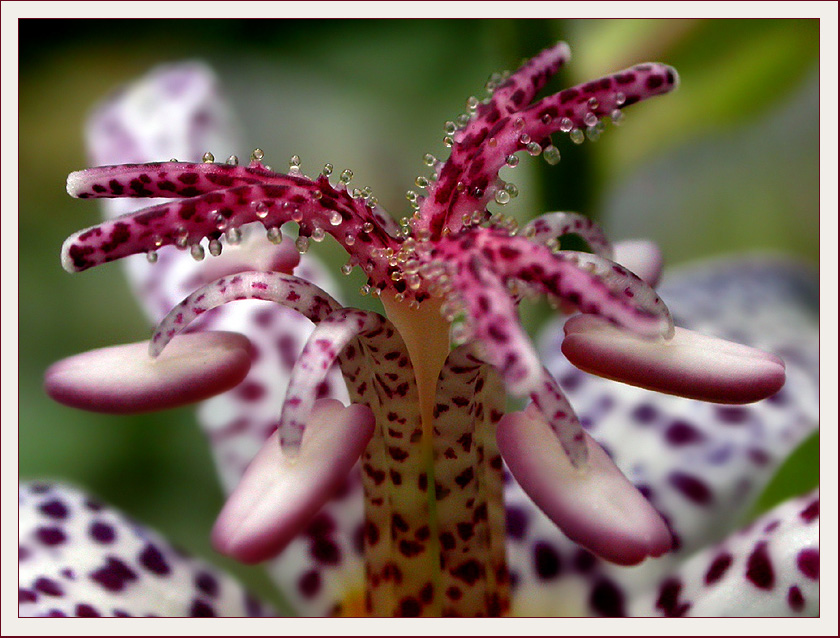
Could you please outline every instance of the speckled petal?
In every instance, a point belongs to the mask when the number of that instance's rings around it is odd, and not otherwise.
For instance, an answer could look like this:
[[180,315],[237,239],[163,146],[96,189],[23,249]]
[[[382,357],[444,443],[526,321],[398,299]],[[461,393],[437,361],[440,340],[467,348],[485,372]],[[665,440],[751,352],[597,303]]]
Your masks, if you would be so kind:
[[787,376],[784,387],[774,396],[749,406],[726,406],[663,395],[587,375],[569,364],[559,349],[564,335],[559,321],[544,332],[539,345],[547,368],[555,375],[589,433],[604,447],[616,464],[662,514],[674,536],[674,551],[660,558],[629,569],[616,570],[590,556],[580,554],[568,540],[552,532],[553,524],[539,512],[528,511],[526,499],[514,482],[506,486],[506,502],[516,510],[517,536],[508,536],[514,575],[514,610],[532,614],[559,613],[543,605],[562,596],[567,614],[626,615],[629,594],[648,583],[658,582],[681,561],[702,548],[725,537],[741,521],[787,454],[818,426],[818,333],[816,329],[817,296],[814,274],[806,267],[777,258],[753,257],[708,262],[667,274],[659,291],[679,322],[693,329],[779,353],[785,362]]
[[[236,122],[211,70],[199,63],[180,63],[156,68],[102,104],[89,119],[87,130],[88,149],[94,165],[163,161],[173,158],[197,163],[208,150],[223,158],[242,149]],[[251,460],[274,430],[291,370],[313,326],[310,320],[293,310],[268,301],[251,299],[217,308],[196,319],[192,326],[196,330],[231,330],[248,334],[254,356],[250,372],[238,387],[199,404],[198,420],[209,440],[223,486],[229,491],[235,487]],[[188,250],[161,250],[153,264],[140,254],[122,260],[134,290],[151,323],[156,324],[190,292],[221,277],[247,271],[277,271],[296,274],[340,299],[336,283],[311,253],[301,256],[293,241],[273,235],[268,242],[262,225],[244,225],[239,243],[236,235],[220,237],[221,255],[197,261]],[[275,580],[297,612],[306,615],[325,615],[362,582],[362,561],[356,549],[356,532],[362,524],[361,481],[354,470],[306,531],[291,542],[291,549],[267,564]],[[99,200],[106,217],[113,218],[165,200],[125,198]],[[333,397],[347,404],[347,393],[339,372],[334,368],[317,388],[318,398]]]
[[577,469],[568,461],[541,414],[532,406],[525,412],[507,414],[498,424],[497,435],[500,451],[514,477],[530,497],[568,537],[606,560],[623,565],[633,565],[647,558],[661,555],[671,547],[671,535],[664,522],[656,511],[614,465],[607,455],[591,437],[586,436],[590,460],[585,468]]
[[354,404],[346,408],[334,400],[319,400],[314,408],[299,452],[293,459],[282,453],[276,434],[269,438],[246,472],[240,484],[232,493],[214,526],[213,541],[219,551],[245,562],[252,563],[274,557],[301,531],[335,491],[355,464],[373,434],[374,416],[368,407]]
[[736,343],[677,327],[671,340],[645,339],[618,328],[595,316],[581,315],[569,319],[565,325],[566,336],[561,347],[567,358],[580,369],[607,378],[665,393],[701,400],[727,404],[750,403],[773,395],[783,386],[785,377],[783,361],[774,355]]
[[630,605],[632,615],[697,616],[799,617],[819,615],[820,607],[819,492],[783,503],[720,543],[692,556],[674,572],[666,575],[650,593],[639,597]]
[[206,563],[187,556],[175,549],[160,536],[72,487],[29,482],[19,488],[19,616],[119,617],[124,616],[226,616],[237,617],[270,615],[234,581]]
[[121,414],[138,413],[167,409],[200,401],[226,391],[240,383],[249,371],[251,364],[250,342],[247,338],[236,333],[218,332],[203,332],[181,335],[171,342],[165,353],[155,358],[149,356],[149,341],[99,349],[73,356],[53,364],[46,372],[44,386],[48,395],[60,403],[89,411]]

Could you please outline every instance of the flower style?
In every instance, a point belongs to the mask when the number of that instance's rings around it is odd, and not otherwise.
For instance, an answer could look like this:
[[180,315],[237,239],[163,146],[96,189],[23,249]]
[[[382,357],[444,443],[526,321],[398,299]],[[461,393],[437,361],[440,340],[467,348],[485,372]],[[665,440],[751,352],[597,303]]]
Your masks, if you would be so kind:
[[[306,613],[366,613],[380,615],[498,615],[525,609],[515,596],[530,586],[522,571],[507,571],[505,526],[518,543],[543,515],[524,505],[529,497],[559,529],[536,544],[536,574],[543,579],[561,555],[553,539],[572,539],[599,580],[594,611],[611,611],[603,601],[619,599],[606,562],[631,566],[683,542],[665,503],[627,480],[604,450],[585,431],[561,389],[563,368],[544,367],[516,317],[522,296],[545,293],[559,305],[585,313],[568,320],[562,348],[569,360],[584,370],[659,391],[723,403],[745,403],[776,394],[785,381],[784,363],[772,355],[677,327],[654,289],[660,263],[655,247],[643,243],[611,245],[596,224],[573,213],[550,213],[518,229],[512,220],[486,210],[491,201],[503,206],[517,191],[498,177],[500,167],[517,164],[517,151],[559,160],[549,135],[566,131],[575,142],[600,134],[604,117],[619,120],[623,107],[675,88],[678,78],[670,67],[648,63],[528,104],[569,54],[562,42],[538,55],[509,77],[493,80],[488,101],[468,100],[468,113],[447,125],[448,160],[425,157],[434,174],[416,181],[426,196],[409,192],[415,215],[396,224],[367,190],[350,189],[350,170],[333,183],[329,164],[315,180],[304,176],[295,156],[286,175],[269,170],[257,149],[247,167],[228,161],[137,163],[173,155],[194,156],[229,117],[204,69],[194,66],[168,68],[101,109],[93,119],[94,163],[127,162],[70,174],[67,191],[78,197],[167,197],[134,213],[124,199],[110,202],[113,219],[69,237],[62,250],[63,266],[73,272],[141,252],[154,264],[131,262],[132,278],[157,327],[149,343],[95,351],[58,363],[47,372],[46,388],[53,397],[74,407],[117,412],[156,410],[213,396],[200,410],[231,488],[262,444],[220,516],[213,533],[217,549],[250,563],[274,557],[281,571],[298,575],[290,598]],[[313,260],[300,254],[330,233],[351,255],[345,271],[359,265],[369,279],[362,291],[379,296],[388,316],[344,307],[316,283],[326,279]],[[790,534],[808,545],[815,516],[799,520],[788,510],[748,560],[750,573],[765,568]],[[208,603],[194,567],[172,557],[140,563],[157,576],[175,571],[201,590],[180,613],[207,612]],[[698,478],[675,470],[666,477],[673,490],[703,504],[714,491]],[[99,573],[120,592],[138,574],[109,553]],[[648,611],[687,612],[680,580]],[[788,607],[799,612],[815,602],[813,592],[799,582],[789,585]],[[581,234],[594,253],[559,250],[559,236]],[[504,413],[504,390],[533,402],[524,412]],[[35,585],[22,588],[22,601],[37,606],[52,595]],[[82,507],[48,506],[37,488],[21,497],[47,510],[78,511]],[[294,250],[279,229],[289,220],[300,226]],[[243,226],[263,223],[270,241],[243,235]],[[722,590],[735,550],[716,564]],[[334,364],[338,363],[352,404],[347,408],[329,396],[346,400]],[[140,555],[162,556],[160,541],[150,541]],[[519,485],[504,482],[503,458]],[[796,555],[813,567],[813,546]],[[278,424],[271,412],[286,392]],[[172,243],[192,255],[161,250]],[[514,565],[515,541],[507,547]],[[317,565],[300,562],[309,553]]]

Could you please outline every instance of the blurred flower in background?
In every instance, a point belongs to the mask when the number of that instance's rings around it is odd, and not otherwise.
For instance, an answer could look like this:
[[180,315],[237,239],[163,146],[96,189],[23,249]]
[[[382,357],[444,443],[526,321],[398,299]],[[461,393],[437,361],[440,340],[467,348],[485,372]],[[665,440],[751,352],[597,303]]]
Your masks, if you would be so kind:
[[[209,547],[208,532],[223,500],[209,453],[189,408],[146,416],[116,418],[73,411],[48,401],[41,390],[43,371],[51,362],[79,351],[143,338],[148,329],[117,267],[99,268],[69,282],[57,259],[62,240],[78,228],[94,223],[99,213],[93,206],[67,198],[63,186],[67,173],[88,165],[82,142],[82,126],[91,106],[117,86],[139,76],[158,63],[188,58],[203,59],[215,68],[244,125],[244,149],[206,149],[222,155],[261,147],[270,163],[281,165],[294,153],[313,171],[327,162],[354,170],[356,182],[371,185],[385,208],[399,215],[410,210],[403,195],[421,169],[423,152],[444,153],[442,123],[457,114],[467,95],[480,93],[479,79],[562,38],[571,43],[574,63],[549,85],[554,89],[655,58],[679,69],[682,88],[666,100],[629,113],[620,132],[608,131],[598,143],[563,147],[560,167],[525,161],[515,170],[521,196],[505,210],[525,220],[546,210],[576,210],[600,219],[611,237],[648,237],[660,243],[669,266],[700,257],[757,250],[781,251],[816,265],[818,253],[818,21],[806,21],[206,21],[82,22],[40,21],[21,22],[20,95],[20,476],[55,478],[80,485],[197,554],[221,563],[282,609],[260,569],[233,565],[218,558]],[[766,505],[816,484],[813,439],[787,471],[802,482],[765,497]],[[547,316],[547,307],[528,308],[534,326]],[[320,250],[337,271],[343,255]],[[357,290],[362,281],[350,278],[348,290]]]

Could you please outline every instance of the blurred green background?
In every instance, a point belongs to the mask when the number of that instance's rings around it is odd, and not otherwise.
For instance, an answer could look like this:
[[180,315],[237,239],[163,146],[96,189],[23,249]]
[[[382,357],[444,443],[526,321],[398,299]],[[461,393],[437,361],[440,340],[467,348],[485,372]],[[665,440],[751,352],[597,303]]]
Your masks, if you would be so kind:
[[[370,184],[381,202],[398,217],[410,211],[403,194],[425,168],[420,161],[426,151],[445,156],[442,124],[462,112],[468,95],[483,96],[485,79],[494,71],[510,69],[560,38],[572,45],[572,62],[548,87],[554,90],[644,61],[657,60],[676,66],[682,78],[680,91],[632,109],[619,130],[608,130],[600,141],[577,147],[557,139],[564,160],[555,168],[537,160],[523,161],[514,174],[523,195],[506,208],[523,219],[550,210],[577,210],[601,219],[615,237],[647,236],[661,242],[669,265],[726,252],[771,249],[818,261],[818,62],[819,22],[815,20],[450,21],[100,20],[26,20],[20,22],[20,413],[20,477],[58,478],[78,484],[161,531],[183,547],[236,570],[261,592],[269,591],[260,569],[236,567],[212,554],[207,535],[222,500],[206,445],[188,408],[141,417],[107,417],[64,408],[47,399],[40,386],[44,369],[56,359],[92,348],[145,339],[149,330],[115,264],[71,277],[60,268],[59,248],[69,233],[97,222],[97,204],[69,199],[63,187],[68,172],[87,166],[81,129],[91,106],[121,84],[136,78],[160,62],[203,58],[216,69],[245,127],[244,147],[233,150],[243,158],[257,145],[265,150],[268,163],[281,167],[292,154],[298,154],[313,173],[326,162],[353,169],[359,186]],[[813,464],[816,446],[811,442],[804,461]]]

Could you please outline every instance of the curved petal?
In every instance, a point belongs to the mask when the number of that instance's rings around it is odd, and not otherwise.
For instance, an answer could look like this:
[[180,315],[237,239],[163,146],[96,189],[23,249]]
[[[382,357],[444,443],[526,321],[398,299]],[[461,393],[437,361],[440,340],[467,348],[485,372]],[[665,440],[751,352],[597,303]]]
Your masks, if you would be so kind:
[[819,493],[815,491],[808,495],[783,503],[720,543],[695,554],[676,570],[663,578],[653,592],[639,597],[631,604],[632,615],[697,616],[747,616],[751,617],[814,616],[819,615]]
[[[571,366],[561,354],[562,325],[559,321],[544,331],[540,344],[545,363],[575,406],[585,427],[665,518],[675,537],[675,552],[633,568],[617,570],[584,553],[564,537],[552,531],[553,524],[533,508],[515,483],[506,484],[509,522],[509,548],[514,579],[514,610],[537,615],[564,611],[571,614],[626,615],[631,592],[656,581],[687,556],[720,539],[740,524],[756,497],[790,451],[817,427],[818,339],[815,320],[816,296],[813,273],[797,264],[775,258],[742,258],[704,263],[666,277],[660,292],[679,322],[700,330],[776,352],[784,358],[788,378],[780,391],[772,397],[746,407],[714,405],[650,392],[590,376]],[[542,604],[562,595],[568,607],[556,612]]]
[[[559,248],[559,238],[564,235],[576,234],[585,240],[595,254],[608,259],[613,259],[613,247],[605,235],[601,226],[586,216],[577,213],[565,212],[554,212],[544,214],[528,222],[519,233],[532,241],[545,244],[550,248]],[[619,260],[615,259],[619,263],[623,263]]]
[[[211,70],[200,63],[182,63],[156,68],[102,104],[88,121],[87,143],[94,164],[141,163],[175,158],[198,163],[209,150],[223,157],[240,147],[237,124]],[[291,371],[313,327],[311,321],[293,310],[268,301],[254,299],[226,305],[203,314],[192,324],[195,330],[230,330],[249,335],[253,359],[249,373],[239,386],[200,404],[197,419],[208,437],[223,487],[229,492],[236,486],[249,463],[276,427],[278,408],[282,404]],[[160,251],[154,264],[140,254],[122,260],[137,296],[151,322],[157,323],[190,292],[216,279],[249,270],[293,272],[337,297],[338,285],[312,254],[300,255],[293,243],[273,234],[267,242],[264,233],[245,226],[240,243],[231,243],[225,236],[222,255],[196,262],[189,251]],[[362,587],[362,565],[357,548],[358,531],[362,526],[361,480],[355,470],[289,550],[268,565],[276,581],[300,614],[327,615],[348,590]],[[127,199],[104,199],[99,202],[109,219],[165,200]],[[339,371],[334,368],[318,388],[318,398],[332,397],[346,403],[349,397]],[[320,558],[340,555],[342,560],[323,562]]]
[[19,615],[27,616],[263,616],[266,611],[234,581],[211,566],[186,556],[171,546],[160,536],[77,490],[66,486],[33,483],[21,485],[19,492]]

